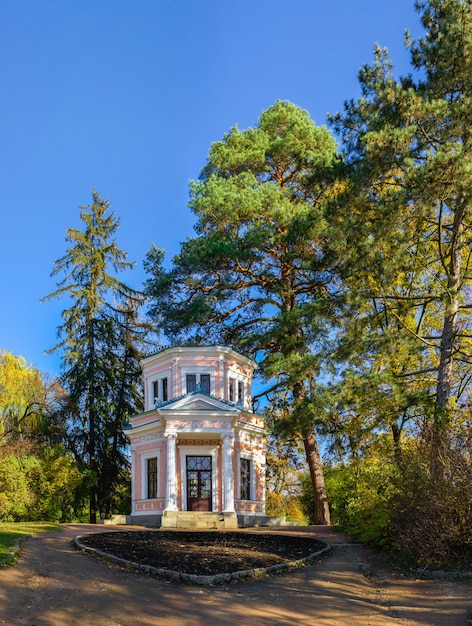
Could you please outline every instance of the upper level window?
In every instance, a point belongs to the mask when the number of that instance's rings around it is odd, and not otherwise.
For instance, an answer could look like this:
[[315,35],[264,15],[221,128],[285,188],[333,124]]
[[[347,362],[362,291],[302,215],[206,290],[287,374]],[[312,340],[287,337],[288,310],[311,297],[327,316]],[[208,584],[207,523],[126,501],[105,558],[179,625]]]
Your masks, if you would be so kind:
[[210,392],[210,375],[208,374],[201,374],[200,377],[200,384],[205,392],[209,394]]
[[168,399],[168,381],[167,377],[166,377],[153,381],[152,385],[153,387],[153,401],[159,400],[165,403]]
[[239,402],[243,402],[244,398],[244,385],[243,381],[233,378],[229,378],[229,390],[228,397],[229,401],[237,403]]
[[243,401],[244,390],[244,386],[242,381],[238,381],[238,401],[241,402]]
[[200,385],[201,389],[205,392],[209,394],[211,389],[210,380],[210,374],[186,374],[186,393],[190,393],[194,391],[197,385]]
[[187,374],[186,377],[186,392],[189,393],[194,391],[197,383],[197,378],[196,374]]

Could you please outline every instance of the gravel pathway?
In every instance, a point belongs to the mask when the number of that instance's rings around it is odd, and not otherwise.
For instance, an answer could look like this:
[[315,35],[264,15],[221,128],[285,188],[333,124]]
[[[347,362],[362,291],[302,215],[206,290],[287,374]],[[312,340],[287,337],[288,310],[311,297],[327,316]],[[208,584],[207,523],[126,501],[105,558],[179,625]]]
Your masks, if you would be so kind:
[[71,542],[74,537],[86,533],[130,529],[126,527],[68,525],[63,531],[32,537],[25,542],[21,556],[16,567],[0,569],[0,624],[11,626],[231,626],[237,624],[253,626],[311,625],[322,626],[464,626],[472,622],[472,584],[434,580],[414,580],[400,575],[383,564],[375,553],[324,527],[312,527],[271,531],[262,528],[257,532],[293,532],[297,534],[314,533],[315,537],[332,545],[332,551],[313,564],[287,573],[215,587],[199,587],[155,579],[101,562],[74,549]]

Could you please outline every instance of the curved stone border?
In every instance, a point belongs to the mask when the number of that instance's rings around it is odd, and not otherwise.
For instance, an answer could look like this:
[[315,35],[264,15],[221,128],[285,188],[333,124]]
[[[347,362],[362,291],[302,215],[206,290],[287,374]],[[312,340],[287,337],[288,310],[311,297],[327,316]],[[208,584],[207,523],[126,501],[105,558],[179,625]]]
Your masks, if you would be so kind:
[[258,577],[278,572],[279,573],[295,568],[304,566],[313,562],[313,560],[331,550],[331,546],[327,544],[325,548],[306,557],[290,562],[272,565],[271,566],[212,575],[198,575],[164,569],[133,562],[85,545],[80,540],[86,535],[80,535],[74,538],[73,542],[76,548],[91,555],[117,564],[131,570],[177,582],[183,582],[198,585],[207,586],[228,583],[234,580],[240,580],[249,578]]
[[433,579],[437,579],[441,580],[444,579],[453,581],[456,580],[472,580],[472,571],[456,571],[434,570],[430,570],[422,568],[418,568],[413,572],[418,578]]

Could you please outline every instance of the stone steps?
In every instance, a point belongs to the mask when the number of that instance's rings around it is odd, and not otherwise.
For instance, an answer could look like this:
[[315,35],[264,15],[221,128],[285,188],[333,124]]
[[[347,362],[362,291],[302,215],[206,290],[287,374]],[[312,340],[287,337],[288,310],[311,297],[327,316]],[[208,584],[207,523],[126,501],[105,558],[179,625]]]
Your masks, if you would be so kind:
[[164,511],[161,523],[162,528],[200,529],[206,529],[237,528],[238,526],[236,513],[220,512],[201,512],[179,511]]

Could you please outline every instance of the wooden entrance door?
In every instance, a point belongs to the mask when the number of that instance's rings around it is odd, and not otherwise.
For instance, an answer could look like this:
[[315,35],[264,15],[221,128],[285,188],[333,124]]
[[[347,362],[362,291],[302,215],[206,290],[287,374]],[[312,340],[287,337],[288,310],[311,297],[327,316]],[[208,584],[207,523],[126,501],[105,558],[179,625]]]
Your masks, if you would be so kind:
[[186,462],[187,484],[187,510],[192,511],[212,511],[212,456],[186,456]]

